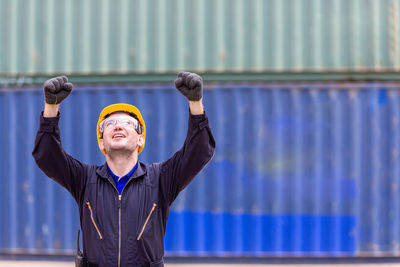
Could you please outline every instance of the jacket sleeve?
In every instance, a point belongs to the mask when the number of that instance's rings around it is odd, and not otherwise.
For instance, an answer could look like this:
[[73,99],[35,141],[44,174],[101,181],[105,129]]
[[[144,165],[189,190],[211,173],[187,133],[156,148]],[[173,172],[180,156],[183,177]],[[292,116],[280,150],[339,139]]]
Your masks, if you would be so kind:
[[169,159],[161,164],[161,187],[163,195],[170,205],[171,205],[178,195],[194,178],[206,165],[210,161],[214,154],[216,144],[209,124],[207,115],[205,113],[200,115],[189,115],[188,129],[186,138],[183,147],[178,151]]
[[67,189],[79,204],[79,201],[85,185],[85,181],[84,177],[85,171],[85,165],[73,158],[64,151],[61,143],[59,125],[58,127],[59,116],[52,118],[45,118],[42,113],[40,117],[40,122],[39,129],[36,136],[34,147],[32,154],[39,168],[48,176]]

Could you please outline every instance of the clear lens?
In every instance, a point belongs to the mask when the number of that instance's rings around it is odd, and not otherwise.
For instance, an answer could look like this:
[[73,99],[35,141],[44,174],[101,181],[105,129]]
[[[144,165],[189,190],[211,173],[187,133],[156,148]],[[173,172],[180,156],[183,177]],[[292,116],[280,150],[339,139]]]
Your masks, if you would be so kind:
[[138,122],[135,118],[131,117],[127,117],[125,118],[116,119],[114,118],[109,118],[102,121],[100,125],[100,132],[103,133],[105,129],[112,127],[114,127],[117,123],[118,122],[120,126],[125,127],[129,127],[127,126],[134,128],[137,132],[139,128],[139,124]]

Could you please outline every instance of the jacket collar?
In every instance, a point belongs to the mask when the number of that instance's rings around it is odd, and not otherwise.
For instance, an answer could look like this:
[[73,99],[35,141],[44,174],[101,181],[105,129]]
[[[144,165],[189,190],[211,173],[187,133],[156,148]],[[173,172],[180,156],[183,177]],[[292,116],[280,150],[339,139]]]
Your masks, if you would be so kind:
[[[140,177],[146,174],[147,172],[145,164],[139,162],[137,167],[133,174],[129,179],[135,179]],[[113,180],[113,179],[107,168],[107,163],[106,163],[98,168],[97,167],[96,173],[101,177],[105,179],[109,179]]]

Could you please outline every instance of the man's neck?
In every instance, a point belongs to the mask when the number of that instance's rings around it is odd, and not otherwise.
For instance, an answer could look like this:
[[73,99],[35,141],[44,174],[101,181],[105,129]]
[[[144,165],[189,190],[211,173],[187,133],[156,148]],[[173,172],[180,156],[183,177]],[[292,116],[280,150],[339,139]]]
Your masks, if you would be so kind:
[[106,156],[106,159],[108,167],[110,168],[113,173],[119,177],[122,177],[129,173],[133,168],[136,164],[138,160],[138,157],[136,153],[134,153],[129,156],[125,155],[120,155]]

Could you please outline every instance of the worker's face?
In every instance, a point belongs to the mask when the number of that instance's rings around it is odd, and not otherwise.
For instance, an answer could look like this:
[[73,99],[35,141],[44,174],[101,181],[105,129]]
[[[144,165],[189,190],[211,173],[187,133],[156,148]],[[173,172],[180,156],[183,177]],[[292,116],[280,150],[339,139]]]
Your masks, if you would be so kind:
[[105,121],[103,125],[103,137],[99,143],[100,148],[110,155],[114,152],[123,152],[128,154],[132,153],[140,147],[144,143],[144,139],[142,135],[137,133],[135,126],[137,121],[130,116],[124,113],[116,113],[109,116]]

